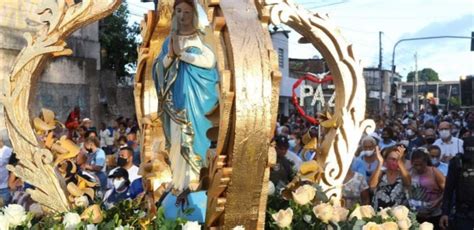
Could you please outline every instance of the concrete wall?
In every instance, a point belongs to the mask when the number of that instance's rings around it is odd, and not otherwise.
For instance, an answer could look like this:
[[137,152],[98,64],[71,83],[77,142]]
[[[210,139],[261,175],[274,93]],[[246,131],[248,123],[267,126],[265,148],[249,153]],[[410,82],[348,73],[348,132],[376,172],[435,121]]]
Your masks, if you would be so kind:
[[[289,98],[292,94],[291,90],[294,83],[297,79],[290,78],[289,71],[289,56],[288,48],[289,50],[287,31],[278,31],[271,33],[271,37],[273,46],[273,48],[279,57],[279,68],[282,75],[280,86],[279,110],[279,114],[282,114],[289,117],[289,111],[291,107]],[[279,49],[283,51],[282,53],[279,53]]]
[[[94,23],[75,32],[67,41],[68,47],[74,51],[73,57],[63,57],[52,60],[45,69],[31,93],[34,103],[31,103],[30,116],[37,116],[42,107],[50,108],[55,111],[60,121],[64,122],[68,114],[73,107],[77,105],[81,107],[81,117],[89,117],[94,120],[98,120],[100,115],[99,92],[100,68],[100,45],[98,39],[98,23]],[[36,32],[39,19],[38,15],[34,14],[42,0],[24,0],[20,1],[12,0],[2,0],[0,3],[0,93],[4,93],[7,82],[7,77],[11,69],[18,52],[27,44],[22,35],[26,32]],[[5,134],[5,129],[3,115],[3,107],[0,103],[0,136]]]

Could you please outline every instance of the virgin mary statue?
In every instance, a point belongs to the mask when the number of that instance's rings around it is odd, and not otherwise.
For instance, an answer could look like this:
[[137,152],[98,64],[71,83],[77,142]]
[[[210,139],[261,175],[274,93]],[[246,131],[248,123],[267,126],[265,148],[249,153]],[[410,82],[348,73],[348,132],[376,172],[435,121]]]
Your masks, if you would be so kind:
[[176,0],[173,7],[172,26],[170,36],[164,41],[161,52],[154,62],[153,77],[159,100],[159,112],[166,138],[166,145],[169,155],[172,173],[172,193],[177,195],[188,189],[195,192],[199,183],[199,174],[202,167],[206,165],[206,153],[211,144],[205,133],[211,127],[211,123],[205,116],[218,102],[218,95],[216,89],[216,85],[218,81],[218,75],[215,65],[216,61],[213,52],[203,43],[202,34],[199,28],[199,22],[197,4],[192,0]]

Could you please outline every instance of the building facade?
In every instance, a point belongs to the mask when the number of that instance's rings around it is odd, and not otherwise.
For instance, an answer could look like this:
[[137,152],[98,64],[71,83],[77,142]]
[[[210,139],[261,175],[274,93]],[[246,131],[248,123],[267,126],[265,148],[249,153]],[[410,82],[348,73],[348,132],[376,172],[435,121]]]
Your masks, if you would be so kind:
[[[400,86],[401,101],[405,109],[409,110],[418,111],[424,108],[429,104],[435,104],[441,109],[446,111],[452,109],[457,109],[461,105],[456,102],[458,99],[460,104],[461,88],[459,81],[422,81],[417,83],[411,82],[402,82]],[[415,100],[419,100],[418,101],[419,108],[415,108]],[[416,96],[413,93],[417,91],[418,92]]]
[[401,81],[401,76],[396,73],[392,74],[392,72],[388,70],[380,70],[377,68],[363,68],[363,75],[365,80],[367,93],[366,98],[366,113],[371,117],[384,113],[392,113],[392,114],[401,109],[401,107],[398,102],[399,95],[396,93],[398,88]]
[[[73,33],[67,41],[67,46],[73,50],[73,56],[57,58],[48,62],[45,69],[32,88],[31,96],[34,103],[30,103],[30,116],[37,116],[41,108],[47,108],[55,111],[58,120],[64,122],[73,107],[78,105],[81,109],[81,118],[88,117],[98,122],[101,108],[99,102],[100,80],[101,75],[99,33],[98,23],[94,23]],[[39,16],[35,13],[42,0],[23,0],[21,1],[0,1],[0,94],[5,92],[5,83],[17,56],[22,48],[26,45],[26,40],[22,37],[25,32],[35,32],[40,21]],[[7,139],[3,107],[0,103],[0,133],[3,139]]]
[[279,109],[278,113],[285,116],[289,116],[292,110],[293,106],[291,102],[292,90],[291,90],[293,85],[297,80],[290,78],[289,69],[289,62],[288,51],[289,47],[288,42],[288,35],[289,31],[279,30],[275,30],[270,32],[273,46],[278,55],[279,68],[282,75],[280,86]]

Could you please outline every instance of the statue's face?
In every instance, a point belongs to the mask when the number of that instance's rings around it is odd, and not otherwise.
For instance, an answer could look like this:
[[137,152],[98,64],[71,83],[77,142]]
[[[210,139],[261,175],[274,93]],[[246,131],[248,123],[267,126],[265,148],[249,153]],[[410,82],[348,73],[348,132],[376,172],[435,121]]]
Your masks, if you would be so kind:
[[193,14],[194,14],[192,6],[186,3],[181,3],[175,7],[175,15],[177,18],[179,27],[180,26],[191,25],[193,21]]

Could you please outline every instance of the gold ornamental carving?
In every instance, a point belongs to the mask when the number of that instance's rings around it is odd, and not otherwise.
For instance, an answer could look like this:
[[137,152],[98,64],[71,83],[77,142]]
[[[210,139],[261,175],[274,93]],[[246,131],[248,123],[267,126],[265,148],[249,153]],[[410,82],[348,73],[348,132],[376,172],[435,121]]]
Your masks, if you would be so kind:
[[27,190],[31,197],[49,210],[55,212],[67,212],[71,207],[67,199],[67,193],[64,185],[55,169],[54,164],[56,156],[40,142],[38,141],[32,126],[32,121],[29,112],[29,105],[31,90],[49,58],[70,55],[72,54],[72,50],[68,48],[65,41],[69,35],[79,28],[96,21],[112,13],[120,4],[121,0],[84,0],[80,3],[74,4],[74,1],[62,0],[44,0],[37,11],[41,21],[37,32],[33,34],[28,32],[23,35],[28,44],[21,51],[15,61],[11,72],[8,77],[5,94],[0,96],[0,102],[4,105],[7,130],[20,163],[15,167],[10,166],[6,167],[19,178],[35,187]]
[[370,132],[375,129],[374,120],[365,120],[365,102],[366,96],[365,83],[362,73],[362,68],[359,61],[354,54],[352,44],[348,44],[341,35],[338,29],[329,19],[328,15],[315,14],[297,5],[291,0],[258,0],[257,3],[260,15],[263,22],[275,24],[286,24],[300,34],[319,51],[327,62],[334,80],[336,93],[334,114],[324,123],[331,124],[325,127],[325,133],[318,151],[317,161],[320,165],[324,165],[324,172],[319,183],[329,196],[340,196],[344,178],[349,168],[357,148],[360,139],[364,131]]

